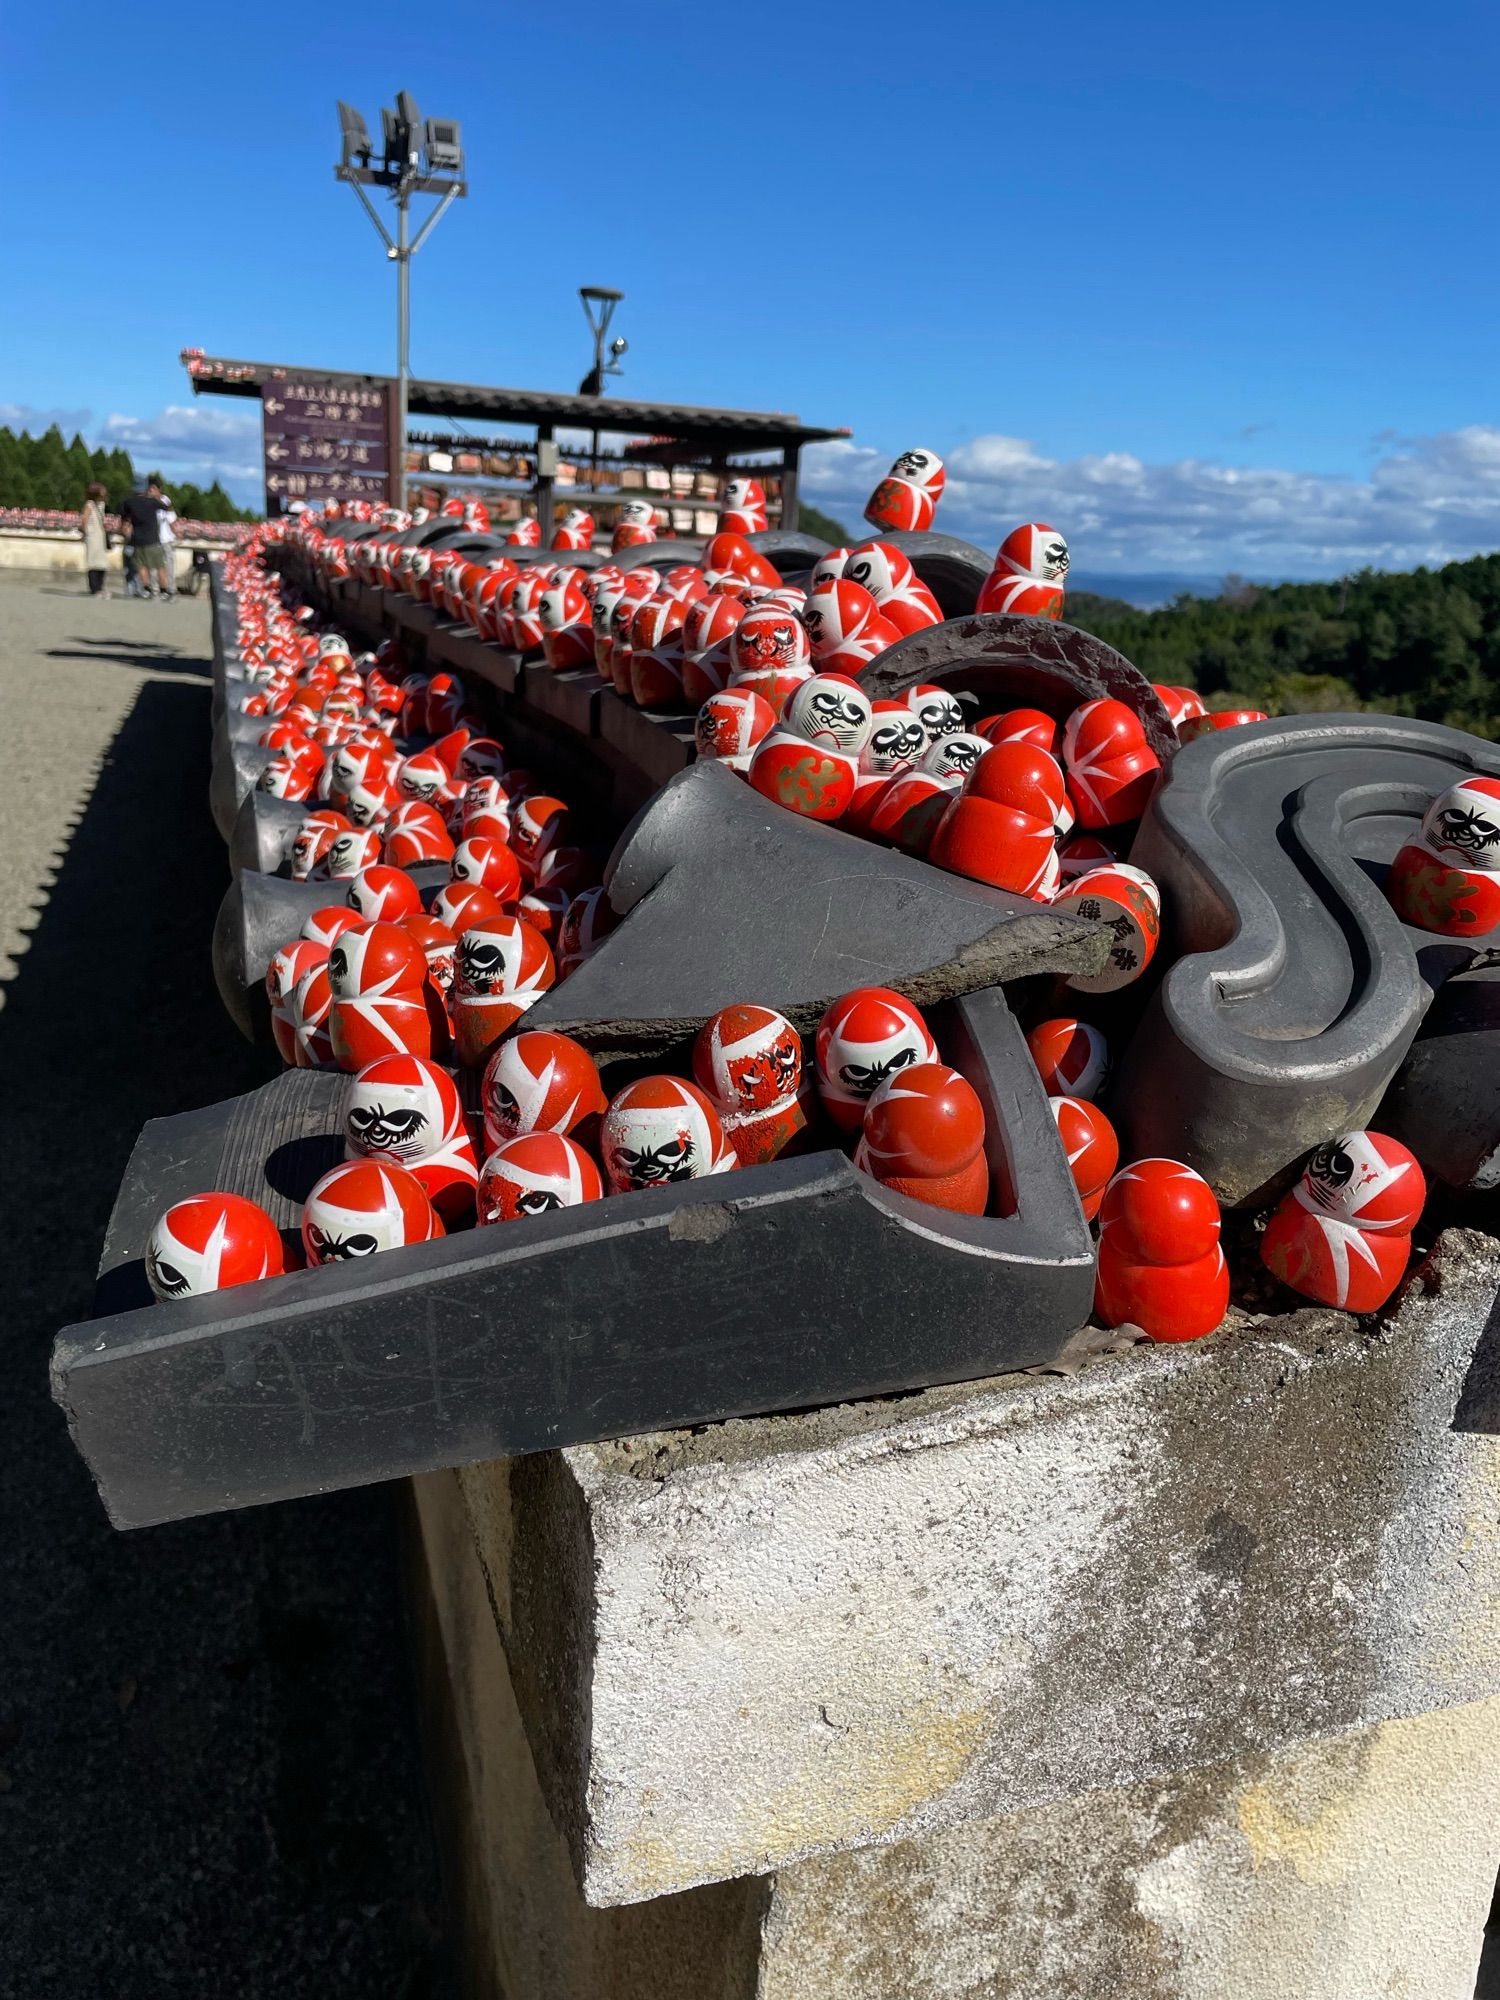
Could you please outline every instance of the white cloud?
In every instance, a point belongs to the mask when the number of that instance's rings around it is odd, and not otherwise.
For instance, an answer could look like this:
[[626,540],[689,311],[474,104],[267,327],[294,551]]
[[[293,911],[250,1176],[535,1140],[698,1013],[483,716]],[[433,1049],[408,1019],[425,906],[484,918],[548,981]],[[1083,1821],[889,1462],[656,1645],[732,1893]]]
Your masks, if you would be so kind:
[[108,415],[98,427],[96,442],[126,449],[140,470],[159,467],[169,475],[189,477],[202,484],[218,477],[230,488],[258,488],[260,476],[260,421],[258,405],[247,402],[240,408],[207,403],[166,407],[154,417],[143,419],[119,413]]
[[36,436],[55,423],[67,441],[76,433],[82,432],[87,436],[92,414],[87,408],[42,408],[0,401],[0,425],[18,432],[25,430]]
[[[1131,453],[1115,451],[1063,460],[1047,459],[1027,440],[1000,435],[978,437],[947,450],[948,481],[935,526],[993,551],[1010,527],[1026,519],[1044,519],[1068,535],[1080,580],[1091,574],[1162,571],[1209,576],[1231,569],[1263,576],[1332,575],[1367,565],[1394,569],[1448,561],[1500,546],[1500,428],[1475,425],[1430,437],[1382,440],[1381,455],[1365,478],[1231,465],[1197,458],[1150,465]],[[865,500],[896,454],[838,442],[812,446],[804,455],[804,494],[856,529]]]

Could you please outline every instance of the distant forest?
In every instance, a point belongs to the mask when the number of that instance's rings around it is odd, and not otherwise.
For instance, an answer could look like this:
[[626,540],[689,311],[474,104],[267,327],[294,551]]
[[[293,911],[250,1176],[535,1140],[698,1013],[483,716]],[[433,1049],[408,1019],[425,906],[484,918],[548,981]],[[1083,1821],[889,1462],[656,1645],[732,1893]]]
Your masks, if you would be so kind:
[[1157,683],[1196,686],[1211,708],[1253,707],[1280,714],[1373,709],[1435,720],[1487,737],[1500,739],[1500,558],[1500,554],[1403,573],[1363,571],[1340,581],[1261,587],[1230,576],[1216,598],[1184,596],[1155,611],[1141,611],[1122,601],[1083,592],[1069,592],[1063,618],[1105,639]]
[[[68,444],[55,424],[37,438],[0,425],[0,507],[80,511],[88,484],[97,479],[107,488],[107,510],[116,513],[138,477],[129,453],[120,448],[90,450],[78,433]],[[243,522],[259,517],[236,507],[217,480],[205,490],[192,482],[162,482],[178,514],[185,519],[213,522]]]

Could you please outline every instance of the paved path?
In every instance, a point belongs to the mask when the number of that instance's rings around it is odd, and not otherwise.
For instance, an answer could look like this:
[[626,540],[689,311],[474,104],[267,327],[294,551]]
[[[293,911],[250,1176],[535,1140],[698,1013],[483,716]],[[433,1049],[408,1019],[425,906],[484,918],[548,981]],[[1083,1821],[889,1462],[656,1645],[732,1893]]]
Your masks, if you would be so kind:
[[219,1006],[207,960],[211,922],[228,874],[208,812],[207,602],[92,601],[65,588],[5,581],[0,584],[0,1072],[6,1102],[0,1172],[7,1245],[0,1330],[0,1893],[0,2000],[146,2000],[437,1995],[431,1875],[392,1560],[391,1509],[384,1493],[349,1494],[121,1536],[111,1531],[46,1388],[47,1356],[57,1326],[86,1313],[103,1226],[130,1144],[144,1119],[232,1095],[264,1079],[263,1059],[238,1039]]

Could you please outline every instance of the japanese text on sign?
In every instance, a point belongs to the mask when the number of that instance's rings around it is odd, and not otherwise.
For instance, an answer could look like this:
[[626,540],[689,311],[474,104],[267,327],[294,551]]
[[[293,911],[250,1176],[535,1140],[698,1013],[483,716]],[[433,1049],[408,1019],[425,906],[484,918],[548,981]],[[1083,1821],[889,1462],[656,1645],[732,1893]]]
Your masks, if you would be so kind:
[[288,498],[318,498],[327,497],[384,499],[387,493],[386,478],[354,473],[309,473],[297,471],[278,471],[267,474],[265,483],[268,494]]
[[387,385],[309,378],[265,383],[262,393],[265,484],[268,498],[389,498],[391,395]]

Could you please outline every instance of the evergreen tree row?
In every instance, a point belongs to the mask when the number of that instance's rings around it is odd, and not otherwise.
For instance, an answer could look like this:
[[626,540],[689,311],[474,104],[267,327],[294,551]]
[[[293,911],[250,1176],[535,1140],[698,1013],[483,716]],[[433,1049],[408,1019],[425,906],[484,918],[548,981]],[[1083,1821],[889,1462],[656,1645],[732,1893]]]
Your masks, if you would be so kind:
[[1218,598],[1184,596],[1153,612],[1087,593],[1069,593],[1063,617],[1106,640],[1156,683],[1195,686],[1212,708],[1253,707],[1275,714],[1373,709],[1435,720],[1487,737],[1500,738],[1500,553],[1399,574],[1366,570],[1339,581],[1259,587],[1230,577]]
[[[55,423],[37,438],[0,425],[0,507],[51,509],[78,512],[83,504],[87,486],[95,480],[106,486],[108,511],[116,512],[138,478],[129,454],[121,448],[90,450],[78,433],[67,443]],[[218,522],[241,522],[257,518],[253,513],[237,508],[217,480],[207,490],[191,482],[163,482],[177,512],[184,519]]]

